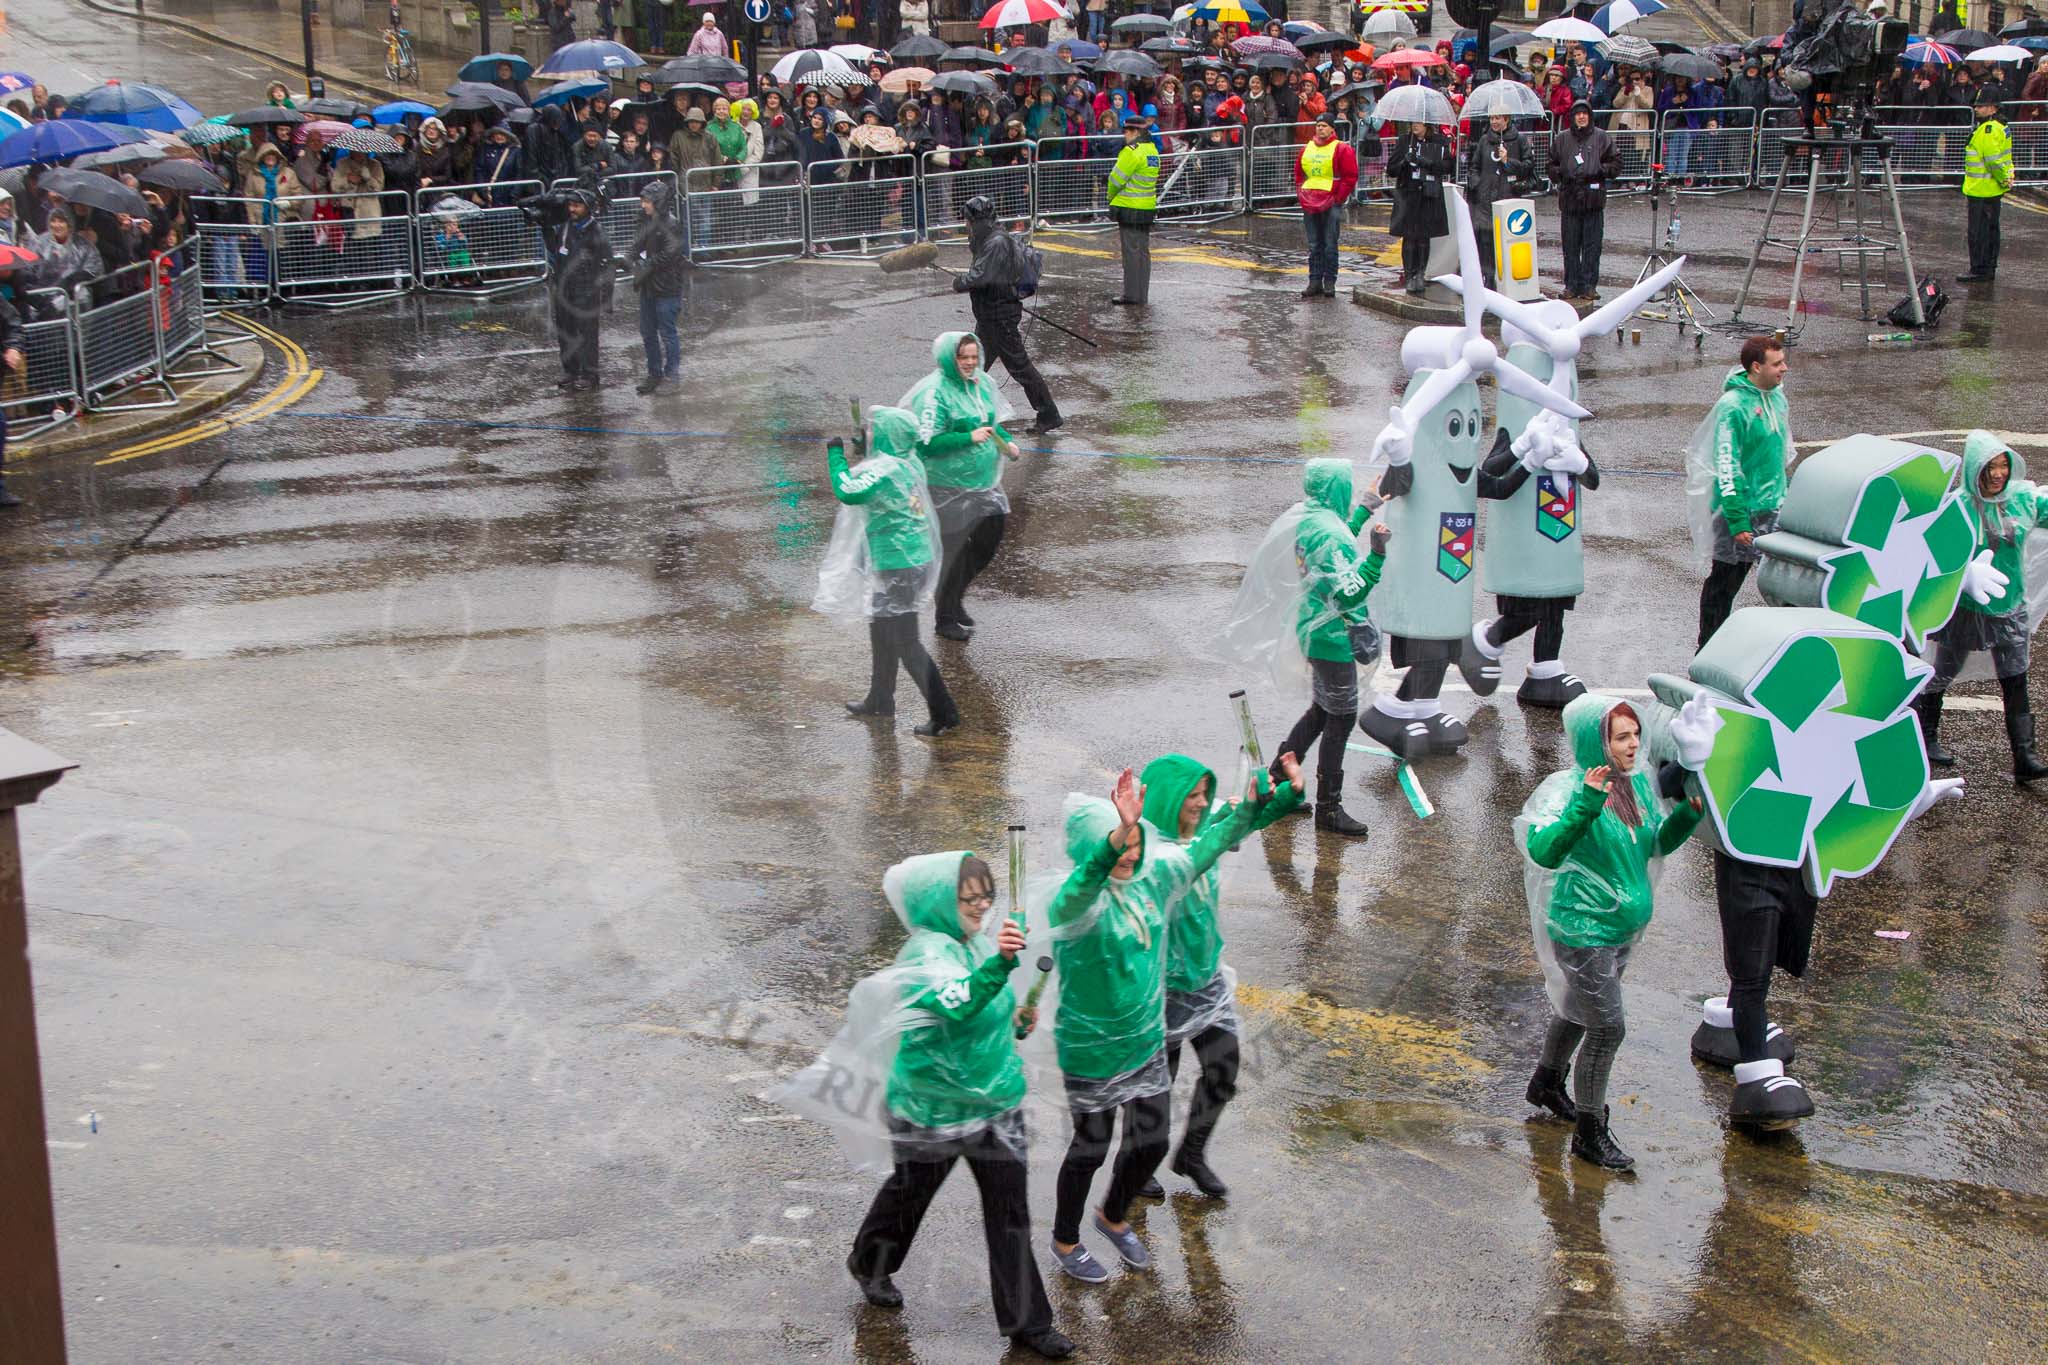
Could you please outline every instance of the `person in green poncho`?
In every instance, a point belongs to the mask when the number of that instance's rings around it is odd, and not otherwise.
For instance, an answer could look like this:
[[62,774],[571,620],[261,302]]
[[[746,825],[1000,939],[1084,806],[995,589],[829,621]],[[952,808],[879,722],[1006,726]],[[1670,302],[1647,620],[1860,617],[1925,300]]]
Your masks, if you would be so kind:
[[[1169,908],[1165,972],[1165,1043],[1169,1082],[1176,1081],[1183,1045],[1191,1045],[1200,1067],[1186,1127],[1169,1165],[1175,1173],[1189,1177],[1206,1196],[1224,1198],[1229,1189],[1206,1162],[1206,1147],[1226,1104],[1235,1097],[1240,1060],[1239,1021],[1234,1005],[1235,976],[1221,962],[1223,940],[1217,920],[1221,878],[1213,865],[1201,873]],[[1144,819],[1184,849],[1190,849],[1209,825],[1233,818],[1233,806],[1215,804],[1219,785],[1214,773],[1186,755],[1167,754],[1143,770]],[[1255,815],[1247,832],[1256,833],[1302,805],[1298,764],[1292,754],[1284,754],[1277,765],[1290,779]],[[1156,1180],[1140,1191],[1149,1197],[1164,1197]]]
[[846,583],[847,594],[863,600],[870,636],[872,661],[870,689],[861,701],[845,703],[848,711],[858,717],[889,717],[895,714],[895,681],[899,663],[910,676],[929,707],[929,721],[915,728],[918,734],[935,737],[959,726],[960,714],[934,662],[919,638],[918,611],[931,594],[936,574],[934,528],[923,467],[915,453],[916,423],[910,412],[894,408],[877,408],[871,412],[872,453],[856,450],[857,464],[850,469],[843,440],[828,443],[828,466],[834,494],[840,503],[865,511],[864,537],[856,549],[865,549],[865,556],[843,564],[830,555],[821,576],[821,596],[831,589],[835,573],[859,581]]
[[1017,458],[1019,451],[998,420],[998,393],[983,366],[979,338],[967,331],[939,334],[933,345],[934,370],[909,391],[902,404],[918,421],[918,454],[924,463],[939,522],[943,552],[943,567],[937,591],[937,635],[957,641],[970,640],[974,622],[964,607],[964,595],[971,583],[991,562],[1002,539],[1010,506],[1000,484],[1002,458]]
[[1021,1345],[1051,1359],[1072,1354],[1074,1344],[1058,1332],[1031,1247],[1023,1102],[1027,1086],[1013,1031],[1035,1027],[1035,1011],[1020,1009],[1008,981],[1026,941],[1020,924],[1004,920],[992,945],[981,929],[996,897],[990,866],[970,851],[916,856],[889,869],[884,889],[912,932],[896,958],[906,1016],[885,1090],[893,1168],[856,1235],[846,1266],[871,1304],[899,1308],[903,1297],[894,1282],[929,1206],[956,1162],[965,1159],[980,1192],[998,1330]]
[[[1702,816],[1698,799],[1665,812],[1658,804],[1651,777],[1636,767],[1642,743],[1642,723],[1632,706],[1613,697],[1585,694],[1566,704],[1562,721],[1574,755],[1574,767],[1554,774],[1538,787],[1514,824],[1525,855],[1535,945],[1554,1013],[1526,1099],[1577,1125],[1571,1145],[1574,1155],[1607,1169],[1630,1170],[1634,1162],[1612,1139],[1605,1098],[1613,1061],[1626,1032],[1621,981],[1632,948],[1652,916],[1655,862],[1685,842]],[[1564,1091],[1575,1053],[1578,1067],[1572,1097]]]
[[[1120,1111],[1125,1130],[1108,1189],[1091,1222],[1097,1232],[1110,1239],[1126,1267],[1149,1269],[1151,1255],[1125,1219],[1129,1204],[1151,1178],[1167,1152],[1171,1078],[1165,1055],[1165,965],[1168,907],[1248,833],[1272,799],[1264,771],[1250,799],[1231,806],[1184,848],[1142,818],[1146,791],[1127,767],[1115,783],[1111,800],[1070,796],[1064,824],[1073,869],[1052,901],[1050,913],[1060,991],[1053,1032],[1074,1132],[1058,1176],[1052,1249],[1064,1272],[1086,1283],[1102,1283],[1109,1273],[1080,1241],[1080,1219],[1094,1175],[1107,1156]],[[1299,797],[1298,768],[1289,755],[1285,764]]]
[[2026,784],[2048,775],[2035,750],[2035,723],[2028,690],[2031,633],[2038,614],[2028,600],[2026,541],[2030,532],[2048,520],[2048,492],[2026,479],[2027,465],[2015,449],[1981,428],[1967,433],[1961,482],[1966,493],[1965,510],[1977,535],[1971,557],[1989,549],[1992,567],[2006,579],[2002,591],[1985,603],[1966,593],[1949,623],[1932,635],[1934,676],[1915,703],[1930,763],[1952,768],[1956,758],[1939,743],[1939,727],[1945,694],[1972,652],[1989,651],[1999,681],[2015,779]]

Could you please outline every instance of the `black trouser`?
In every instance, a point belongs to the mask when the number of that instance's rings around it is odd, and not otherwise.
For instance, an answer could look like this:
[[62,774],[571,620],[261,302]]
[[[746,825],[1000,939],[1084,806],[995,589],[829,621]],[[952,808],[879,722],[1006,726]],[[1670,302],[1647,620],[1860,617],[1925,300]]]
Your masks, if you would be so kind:
[[1534,629],[1533,658],[1537,661],[1550,661],[1559,658],[1564,631],[1563,612],[1559,610],[1546,611],[1518,609],[1503,612],[1488,629],[1487,639],[1496,646],[1503,646],[1527,632]]
[[864,705],[874,711],[894,710],[896,676],[899,663],[908,674],[924,699],[934,722],[957,720],[957,709],[929,652],[923,646],[919,631],[919,618],[913,614],[870,617],[869,626],[872,653],[871,684]]
[[1732,563],[1715,560],[1700,593],[1698,647],[1703,647],[1731,614],[1734,601],[1747,577],[1751,566],[1745,563]]
[[[1237,1035],[1221,1027],[1210,1027],[1187,1039],[1203,1069],[1196,1080],[1187,1125],[1181,1140],[1183,1149],[1199,1158],[1227,1103],[1235,1097],[1241,1055]],[[1168,1074],[1177,1080],[1182,1045],[1169,1043],[1167,1053]]]
[[1043,422],[1058,420],[1059,412],[1048,385],[1030,357],[1020,330],[1022,307],[1016,302],[986,306],[975,300],[973,308],[977,335],[984,349],[986,367],[999,361],[1022,388],[1036,418]]
[[2001,243],[2000,215],[2002,198],[1998,196],[1968,197],[1967,238],[1971,273],[1984,276],[1994,275],[1997,268]]
[[941,623],[965,624],[963,596],[973,581],[991,562],[1004,535],[1006,515],[995,514],[982,519],[969,529],[942,534],[944,563],[936,594],[937,620]]
[[[1490,289],[1496,287],[1496,251],[1495,238],[1491,227],[1492,217],[1490,208],[1483,209],[1479,206],[1473,206],[1475,242],[1478,248],[1482,269],[1483,284]],[[1484,225],[1478,220],[1483,212]]]
[[[993,1150],[990,1155],[965,1157],[979,1189],[990,1268],[990,1285],[999,1331],[1007,1336],[1050,1328],[1054,1320],[1031,1245],[1026,1163],[1009,1154]],[[878,1192],[856,1236],[849,1264],[865,1277],[895,1273],[902,1267],[924,1215],[958,1158],[950,1156],[939,1160],[897,1161],[892,1174]]]
[[1774,966],[1801,977],[1807,964],[1817,900],[1807,888],[1801,869],[1750,864],[1717,850],[1714,860],[1717,903],[1722,929],[1724,964],[1731,982],[1728,996],[1742,1062],[1765,1060],[1768,1023],[1766,999]]
[[[1321,740],[1317,759],[1318,801],[1334,799],[1341,793],[1345,751],[1351,729],[1358,719],[1355,712],[1331,713],[1312,701],[1309,707],[1282,741],[1279,753],[1293,753],[1299,758],[1305,755],[1307,745]],[[1169,1054],[1169,1066],[1174,1064],[1174,1054]],[[1276,756],[1275,783],[1279,781]]]
[[1597,293],[1604,228],[1604,207],[1581,212],[1565,211],[1561,216],[1564,261],[1565,285],[1568,294],[1583,295]]
[[1442,683],[1451,660],[1436,658],[1416,662],[1408,665],[1395,694],[1400,700],[1432,699],[1440,695]]
[[568,376],[595,378],[599,371],[599,317],[596,302],[583,303],[571,300],[558,294],[555,301],[554,316],[562,367]]
[[1401,240],[1402,258],[1404,273],[1404,284],[1412,284],[1425,280],[1431,240],[1428,236],[1403,236]]
[[1092,1113],[1070,1110],[1075,1131],[1057,1177],[1056,1212],[1052,1235],[1055,1242],[1066,1246],[1079,1242],[1081,1216],[1094,1175],[1108,1155],[1118,1113],[1124,1117],[1123,1137],[1101,1209],[1107,1222],[1124,1222],[1130,1201],[1153,1176],[1167,1153],[1172,1094],[1168,1091],[1127,1102],[1115,1109]]

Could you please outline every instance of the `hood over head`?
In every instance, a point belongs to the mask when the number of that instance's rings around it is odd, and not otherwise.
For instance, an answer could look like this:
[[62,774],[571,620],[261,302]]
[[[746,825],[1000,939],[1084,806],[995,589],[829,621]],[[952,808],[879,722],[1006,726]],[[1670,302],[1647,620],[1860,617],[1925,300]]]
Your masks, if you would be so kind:
[[957,383],[964,382],[957,365],[956,356],[957,349],[964,340],[973,339],[979,347],[979,339],[974,333],[965,331],[940,333],[933,343],[933,362],[946,378]]
[[1158,828],[1168,838],[1179,839],[1181,806],[1203,781],[1208,781],[1212,802],[1218,794],[1218,784],[1214,773],[1193,758],[1176,753],[1162,756],[1146,766],[1141,775],[1145,791],[1143,818]]
[[914,450],[917,440],[917,423],[914,415],[902,408],[883,406],[869,410],[870,438],[870,450],[875,453],[907,458]]
[[1605,744],[1604,728],[1607,714],[1621,703],[1619,698],[1586,692],[1568,703],[1562,715],[1563,727],[1571,746],[1574,767],[1581,772],[1609,762]]
[[[1097,797],[1070,798],[1065,823],[1066,846],[1070,859],[1078,865],[1092,848],[1104,842],[1120,826],[1121,821],[1113,804],[1106,799]],[[1133,869],[1133,876],[1141,871],[1150,849],[1141,846],[1139,857]],[[1149,838],[1151,833],[1150,822],[1146,821],[1141,827],[1141,838]]]
[[963,850],[914,856],[890,867],[884,875],[883,890],[893,909],[908,930],[940,933],[962,942],[967,936],[959,920],[957,899],[961,864],[974,853]]
[[[2009,445],[1989,431],[1978,429],[1967,433],[1963,458],[1963,487],[1968,496],[1978,503],[2004,504],[2015,482],[2026,478],[2026,466],[2023,457]],[[1986,495],[1982,490],[1981,478],[1986,468],[2000,454],[2006,455],[2010,463],[2010,472],[2005,486],[1997,495]]]
[[1317,458],[1306,462],[1302,484],[1310,506],[1330,511],[1342,518],[1348,518],[1352,509],[1354,477],[1353,462],[1347,459]]

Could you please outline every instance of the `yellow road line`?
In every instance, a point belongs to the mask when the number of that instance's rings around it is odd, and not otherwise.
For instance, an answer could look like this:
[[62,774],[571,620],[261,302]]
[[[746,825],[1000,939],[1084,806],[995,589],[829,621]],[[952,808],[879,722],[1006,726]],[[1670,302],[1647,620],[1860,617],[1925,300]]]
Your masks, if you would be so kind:
[[238,314],[227,314],[229,321],[276,347],[285,356],[286,368],[284,382],[243,410],[222,418],[212,418],[157,438],[115,450],[94,463],[100,466],[112,465],[179,448],[220,435],[234,428],[260,421],[301,400],[324,376],[324,369],[312,367],[304,349],[288,337]]

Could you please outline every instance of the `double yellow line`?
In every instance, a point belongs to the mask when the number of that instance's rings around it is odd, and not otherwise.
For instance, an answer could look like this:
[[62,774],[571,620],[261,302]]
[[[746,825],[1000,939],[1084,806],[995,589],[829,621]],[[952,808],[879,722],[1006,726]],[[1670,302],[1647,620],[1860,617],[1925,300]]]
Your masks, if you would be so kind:
[[323,379],[325,370],[311,366],[307,353],[293,340],[238,314],[227,314],[226,319],[279,349],[286,361],[285,381],[248,407],[223,418],[213,418],[145,442],[117,449],[94,463],[102,467],[176,449],[222,434],[236,427],[259,421],[299,401]]

